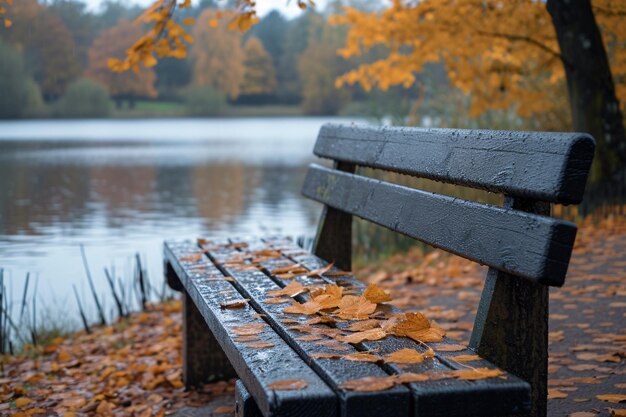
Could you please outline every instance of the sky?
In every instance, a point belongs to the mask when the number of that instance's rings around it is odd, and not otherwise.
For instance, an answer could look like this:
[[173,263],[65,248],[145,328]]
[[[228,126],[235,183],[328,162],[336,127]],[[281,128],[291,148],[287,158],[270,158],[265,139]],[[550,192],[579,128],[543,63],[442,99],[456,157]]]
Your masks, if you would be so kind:
[[[257,3],[257,10],[260,16],[263,16],[273,9],[277,9],[284,15],[288,17],[295,17],[302,11],[298,8],[296,0],[259,0]],[[103,0],[81,0],[87,4],[90,10],[97,11]],[[146,6],[152,3],[155,0],[132,0],[127,2],[130,4],[137,4],[142,6]],[[317,7],[323,8],[327,1],[325,0],[316,0]]]

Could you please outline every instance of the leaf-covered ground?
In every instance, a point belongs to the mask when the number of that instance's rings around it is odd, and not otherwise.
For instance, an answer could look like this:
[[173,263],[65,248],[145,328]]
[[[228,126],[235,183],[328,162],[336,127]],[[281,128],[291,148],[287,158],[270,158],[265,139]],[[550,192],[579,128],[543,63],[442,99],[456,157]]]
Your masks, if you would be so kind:
[[[181,380],[181,327],[180,304],[175,302],[153,307],[113,326],[97,329],[92,335],[78,334],[42,349],[28,352],[22,356],[3,358],[0,374],[0,415],[119,415],[154,416],[174,414],[227,416],[233,414],[233,381],[208,384],[198,391],[184,391]],[[563,289],[551,289],[550,320],[549,415],[582,417],[626,415],[626,371],[624,366],[626,354],[626,220],[610,219],[598,224],[587,223],[581,227],[567,282]],[[408,311],[420,311],[446,329],[448,337],[462,343],[467,343],[483,281],[484,270],[466,261],[433,252],[424,258],[418,251],[389,259],[383,263],[360,271],[365,280],[389,290],[396,305]]]

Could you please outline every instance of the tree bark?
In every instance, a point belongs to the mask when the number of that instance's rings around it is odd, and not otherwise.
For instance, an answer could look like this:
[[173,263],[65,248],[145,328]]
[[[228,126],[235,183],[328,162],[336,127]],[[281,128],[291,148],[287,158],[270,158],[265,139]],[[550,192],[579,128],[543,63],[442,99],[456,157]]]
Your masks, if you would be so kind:
[[547,8],[551,16],[556,32],[566,75],[572,118],[575,130],[591,134],[597,141],[596,159],[592,171],[593,182],[609,179],[616,169],[626,166],[626,136],[620,106],[618,101],[606,51],[603,43],[601,34],[592,10],[591,0],[547,0]]

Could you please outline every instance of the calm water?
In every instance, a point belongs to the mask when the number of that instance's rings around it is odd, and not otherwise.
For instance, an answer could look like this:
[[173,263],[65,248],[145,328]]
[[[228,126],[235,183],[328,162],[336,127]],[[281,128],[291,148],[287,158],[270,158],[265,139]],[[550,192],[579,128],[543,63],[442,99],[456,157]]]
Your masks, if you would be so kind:
[[84,245],[97,288],[110,312],[113,306],[103,271],[104,266],[114,266],[117,276],[132,276],[132,254],[141,253],[153,282],[162,283],[161,251],[163,239],[213,235],[254,234],[279,232],[294,235],[312,234],[321,207],[300,197],[300,189],[307,164],[313,161],[312,148],[319,127],[326,121],[353,122],[346,119],[300,118],[251,118],[247,119],[203,120],[191,119],[131,121],[60,121],[0,122],[0,268],[4,268],[13,300],[20,300],[26,272],[32,274],[31,289],[37,281],[37,309],[41,312],[64,312],[75,321],[76,304],[71,285],[76,285],[82,297],[88,297],[88,287],[80,256],[80,244]]

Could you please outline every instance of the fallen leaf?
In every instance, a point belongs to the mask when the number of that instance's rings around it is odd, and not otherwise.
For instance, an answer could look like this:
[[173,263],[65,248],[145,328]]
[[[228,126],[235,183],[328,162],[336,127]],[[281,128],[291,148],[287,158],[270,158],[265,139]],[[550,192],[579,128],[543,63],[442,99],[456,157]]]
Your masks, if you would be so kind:
[[269,342],[252,342],[254,343],[249,343],[245,345],[248,347],[258,349],[273,347],[274,345],[273,343]]
[[20,397],[15,400],[15,404],[17,408],[21,408],[26,406],[32,403],[33,401],[32,399],[25,397]]
[[291,281],[288,285],[281,289],[268,291],[267,295],[274,297],[283,296],[294,297],[306,291],[304,285],[299,282],[295,281]]
[[290,303],[292,299],[288,298],[271,298],[263,300],[264,303],[271,304],[277,304]]
[[376,328],[380,328],[380,324],[378,320],[374,319],[370,319],[370,320],[359,321],[350,325],[350,326],[342,330],[344,330],[354,332],[359,332]]
[[360,343],[366,340],[370,340],[371,341],[383,339],[387,336],[386,332],[380,328],[376,328],[361,332],[357,332],[346,336],[337,336],[337,340],[348,343]]
[[405,348],[398,351],[386,355],[384,359],[386,363],[407,363],[414,364],[419,363],[424,361],[424,355],[416,350],[408,348]]
[[482,359],[480,356],[476,355],[457,355],[459,356],[455,356],[447,357],[450,359],[459,362],[464,362],[480,360]]
[[315,341],[323,339],[323,336],[319,335],[311,334],[312,335],[307,335],[296,338],[296,340],[303,341]]
[[258,337],[256,336],[239,336],[241,337],[237,337],[233,338],[234,341],[239,342],[248,342],[259,341]]
[[605,394],[601,395],[596,395],[596,399],[597,398],[603,401],[614,403],[619,403],[626,402],[626,395],[624,394]]
[[363,320],[368,318],[376,309],[376,305],[362,296],[359,297],[348,295],[342,298],[336,313],[340,318],[344,319]]
[[504,374],[504,372],[498,369],[478,368],[472,368],[474,369],[456,370],[450,372],[451,376],[461,380],[478,380],[496,377]]
[[405,383],[420,382],[427,381],[432,379],[432,375],[425,374],[409,373],[403,373],[396,376],[396,380],[400,383]]
[[343,289],[337,285],[329,284],[322,289],[313,292],[311,296],[314,301],[320,305],[320,309],[324,310],[337,307],[340,305],[342,299]]
[[365,290],[362,295],[368,300],[373,303],[377,304],[385,302],[392,301],[392,298],[389,293],[384,290],[375,284],[370,284]]
[[550,388],[549,390],[548,388],[548,399],[562,399],[568,397],[568,394],[558,390]]
[[193,254],[185,256],[178,258],[181,261],[193,262],[197,262],[201,260],[204,256],[202,253],[196,253],[198,254]]
[[305,380],[295,379],[288,380],[276,381],[268,384],[268,388],[275,390],[301,390],[306,388],[310,384]]
[[434,350],[442,352],[454,352],[464,350],[466,349],[466,347],[462,345],[456,344],[444,344],[434,347]]
[[239,336],[247,336],[256,335],[262,333],[265,329],[266,325],[263,323],[252,323],[248,324],[231,328],[233,333]]
[[368,392],[381,391],[389,389],[393,387],[396,383],[396,379],[393,375],[388,377],[366,377],[347,381],[339,385],[339,388],[345,389],[350,391],[361,392]]
[[229,406],[220,406],[211,411],[213,412],[211,413],[220,414],[231,414],[235,413],[235,407]]
[[334,359],[339,359],[343,356],[342,355],[329,353],[325,353],[321,352],[322,353],[312,353],[310,356],[314,358]]
[[241,299],[243,300],[238,300],[226,301],[222,303],[220,303],[220,308],[225,309],[240,309],[245,308],[250,299]]
[[441,342],[446,333],[443,329],[437,327],[433,327],[428,319],[423,314],[418,312],[419,313],[405,313],[405,320],[399,321],[393,328],[392,333],[398,336],[404,336],[423,343],[434,342]]
[[313,276],[317,276],[322,275],[327,272],[334,266],[334,262],[331,262],[331,263],[324,267],[310,271],[306,275],[310,277]]
[[284,313],[292,314],[311,315],[316,314],[321,308],[319,304],[314,301],[308,301],[305,303],[295,303],[290,306],[283,309]]
[[341,356],[340,358],[345,360],[359,362],[368,362],[373,363],[384,360],[379,356],[369,353],[362,352],[358,352]]

